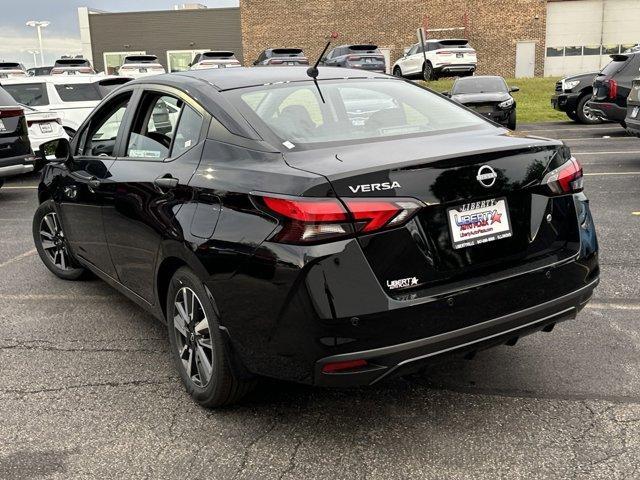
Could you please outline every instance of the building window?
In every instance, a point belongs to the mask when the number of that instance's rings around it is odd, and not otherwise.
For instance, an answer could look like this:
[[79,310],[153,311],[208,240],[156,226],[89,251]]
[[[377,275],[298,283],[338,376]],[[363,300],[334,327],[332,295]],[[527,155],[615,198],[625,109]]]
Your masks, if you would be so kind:
[[607,55],[618,54],[619,52],[619,45],[603,45],[602,48],[602,55]]
[[189,70],[191,64],[196,54],[206,52],[211,50],[207,49],[202,49],[200,50],[176,50],[167,52],[167,63],[169,72],[177,72],[182,71]]
[[582,54],[582,47],[580,46],[568,46],[566,47],[565,48],[565,56],[581,56]]
[[123,63],[126,56],[133,55],[144,55],[147,53],[144,51],[131,51],[129,52],[105,52],[103,56],[104,60],[104,70],[106,74],[114,75],[118,74],[118,72]]
[[564,56],[564,48],[562,47],[548,47],[547,50],[547,57],[560,57]]
[[587,56],[600,55],[601,50],[601,46],[599,45],[592,45],[590,46],[584,46],[583,49],[583,55]]

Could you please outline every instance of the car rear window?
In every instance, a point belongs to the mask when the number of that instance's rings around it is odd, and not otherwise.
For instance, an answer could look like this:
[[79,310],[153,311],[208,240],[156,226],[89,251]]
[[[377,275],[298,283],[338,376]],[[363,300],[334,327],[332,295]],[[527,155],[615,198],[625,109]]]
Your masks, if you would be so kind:
[[0,65],[0,69],[12,69],[10,70],[17,69],[22,69],[22,65],[20,63],[12,62],[1,62]]
[[280,49],[273,49],[272,52],[272,56],[277,57],[292,57],[303,56],[303,52],[302,49],[294,48],[284,48]]
[[469,47],[469,45],[468,40],[464,39],[450,39],[446,40],[442,40],[438,42],[439,46],[439,48],[465,48]]
[[62,101],[67,102],[92,101],[100,100],[102,96],[96,84],[92,83],[84,84],[81,83],[77,84],[65,84],[55,85],[56,90]]
[[158,58],[155,56],[148,56],[141,55],[137,56],[129,56],[125,58],[124,62],[125,64],[130,63],[158,63]]
[[1,87],[0,88],[0,107],[5,106],[15,106],[17,103],[13,97],[6,91]]
[[216,52],[206,52],[202,54],[203,57],[208,58],[227,58],[234,57],[234,53],[229,51],[218,51]]
[[21,84],[3,85],[3,88],[19,103],[29,106],[41,106],[48,105],[49,101],[46,89],[46,83],[30,83],[28,84]]
[[55,61],[54,67],[81,67],[85,66],[90,67],[91,65],[89,61],[85,59],[60,59]]
[[629,60],[629,56],[613,56],[611,62],[605,66],[601,72],[602,75],[608,76],[612,76],[619,72],[626,64]]
[[348,47],[349,51],[353,52],[362,53],[381,53],[376,45],[352,45]]
[[454,129],[487,126],[487,122],[474,114],[434,93],[409,83],[388,79],[370,80],[329,80],[318,82],[324,98],[323,102],[315,85],[311,82],[301,82],[294,85],[273,85],[234,90],[226,92],[242,112],[253,121],[257,128],[264,125],[285,143],[311,145],[366,141],[386,137],[414,136]]

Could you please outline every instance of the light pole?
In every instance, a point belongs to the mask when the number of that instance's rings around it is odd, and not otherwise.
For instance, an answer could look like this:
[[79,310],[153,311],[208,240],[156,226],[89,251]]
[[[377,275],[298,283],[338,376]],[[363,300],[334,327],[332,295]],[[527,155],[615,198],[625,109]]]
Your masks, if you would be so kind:
[[26,26],[35,27],[37,31],[39,46],[40,58],[41,62],[41,66],[44,66],[43,46],[42,41],[42,34],[41,30],[46,27],[50,25],[50,21],[38,21],[33,20],[26,22]]
[[33,59],[34,67],[36,67],[38,66],[37,63],[36,55],[40,53],[38,50],[28,50],[28,53],[33,55]]

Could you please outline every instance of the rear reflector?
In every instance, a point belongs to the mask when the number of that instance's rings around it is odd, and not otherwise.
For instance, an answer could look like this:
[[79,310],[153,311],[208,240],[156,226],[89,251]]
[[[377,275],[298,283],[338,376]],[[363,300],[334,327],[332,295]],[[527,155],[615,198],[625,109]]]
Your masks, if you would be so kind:
[[351,236],[356,233],[369,233],[399,226],[409,221],[424,204],[414,199],[388,198],[345,198],[341,201],[335,198],[268,197],[262,197],[254,197],[258,206],[270,214],[275,214],[280,220],[281,228],[271,239],[276,242],[297,244],[319,242],[325,240]]
[[617,98],[618,89],[618,85],[617,81],[613,79],[609,79],[609,80],[605,82],[608,83],[609,89],[609,93],[608,98],[614,100]]
[[336,373],[348,371],[358,369],[364,367],[368,365],[367,361],[363,359],[355,359],[357,360],[352,360],[340,362],[336,362],[325,364],[322,369],[322,373]]

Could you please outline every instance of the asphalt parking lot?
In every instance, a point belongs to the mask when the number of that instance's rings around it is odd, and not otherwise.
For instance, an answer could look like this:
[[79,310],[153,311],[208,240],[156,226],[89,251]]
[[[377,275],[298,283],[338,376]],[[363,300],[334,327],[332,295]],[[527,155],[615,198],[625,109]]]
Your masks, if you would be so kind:
[[532,134],[565,139],[584,166],[586,192],[590,198],[600,240],[602,279],[593,301],[576,320],[559,325],[551,334],[541,333],[520,340],[515,347],[504,346],[479,353],[472,361],[454,359],[411,377],[396,379],[374,387],[344,391],[326,390],[266,381],[237,407],[209,412],[196,406],[184,391],[169,359],[165,327],[99,280],[71,283],[54,278],[41,263],[31,241],[31,217],[36,206],[35,175],[9,181],[0,193],[0,478],[213,478],[217,479],[408,478],[640,478],[640,165],[640,139],[628,136],[618,125],[582,126],[564,122],[521,127]]

